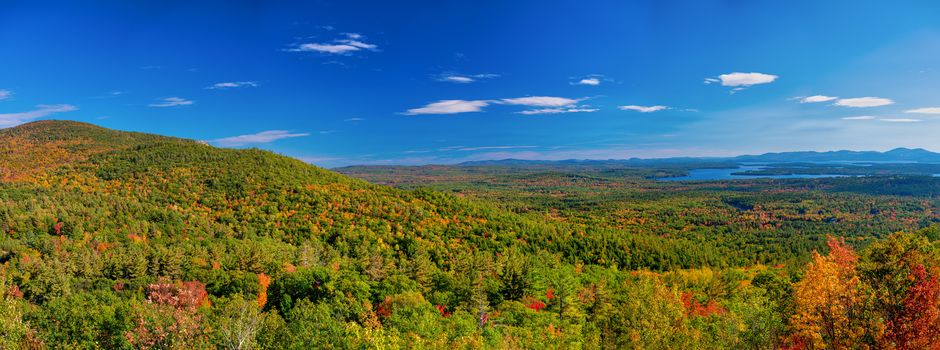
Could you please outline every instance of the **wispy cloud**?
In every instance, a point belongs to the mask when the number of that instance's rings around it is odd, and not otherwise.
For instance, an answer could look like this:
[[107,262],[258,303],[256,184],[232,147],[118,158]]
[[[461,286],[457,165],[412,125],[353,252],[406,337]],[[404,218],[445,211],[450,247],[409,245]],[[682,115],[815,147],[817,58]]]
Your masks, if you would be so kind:
[[924,107],[926,108],[921,108],[909,110],[906,110],[905,113],[922,114],[940,114],[940,107]]
[[73,111],[78,109],[77,107],[67,104],[58,104],[56,105],[37,105],[34,110],[24,112],[0,114],[0,128],[10,127],[22,124],[36,119],[41,118],[57,113]]
[[13,93],[11,91],[3,89],[0,89],[0,100],[4,100],[12,97]]
[[591,106],[581,106],[576,108],[546,108],[530,110],[525,110],[516,113],[526,115],[551,114],[576,113],[586,113],[595,112],[599,110],[595,108],[588,108]]
[[502,99],[501,98],[500,103],[512,105],[520,105],[532,107],[565,107],[574,105],[583,100],[585,98],[577,99],[573,99],[560,97],[540,96],[531,96],[529,97],[525,97]]
[[211,89],[215,90],[220,89],[226,89],[246,87],[256,87],[260,85],[256,82],[252,81],[239,81],[237,82],[222,82],[214,84],[210,86],[206,87],[206,89]]
[[309,164],[317,164],[326,163],[332,161],[341,160],[342,158],[323,156],[300,156],[295,158]]
[[91,96],[90,98],[95,99],[108,99],[117,98],[121,96],[126,95],[127,93],[123,91],[114,91],[110,92],[95,96]]
[[168,107],[183,106],[190,105],[194,104],[194,101],[185,99],[180,97],[168,97],[159,100],[160,102],[149,104],[150,107],[161,107],[159,108]]
[[353,122],[364,121],[365,119],[366,118],[355,117],[351,117],[353,118],[348,118],[344,119],[344,121],[349,122]]
[[316,52],[330,54],[347,55],[364,50],[375,51],[378,49],[377,45],[366,43],[363,36],[357,33],[343,33],[344,38],[339,39],[335,39],[331,42],[323,43],[301,43],[292,48],[285,50],[292,52]]
[[907,118],[883,117],[866,115],[857,116],[845,117],[841,118],[842,120],[863,121],[878,121],[894,123],[908,123],[921,122],[921,119]]
[[262,144],[288,138],[302,137],[309,136],[309,133],[293,133],[283,130],[269,130],[253,134],[234,136],[207,141],[210,143],[225,147],[235,147],[253,144]]
[[510,146],[491,146],[469,147],[461,147],[455,148],[455,150],[460,151],[471,151],[492,150],[516,149],[524,149],[535,148],[539,146],[526,145],[522,146]]
[[478,112],[482,111],[482,108],[488,106],[490,102],[486,100],[442,100],[437,102],[431,103],[423,107],[411,109],[404,113],[407,115],[444,114],[453,114],[473,112]]
[[833,105],[839,106],[859,108],[876,107],[881,106],[890,105],[894,103],[894,101],[890,99],[877,97],[862,97],[858,98],[850,98],[838,99]]
[[622,110],[637,111],[637,112],[646,113],[655,112],[668,109],[670,107],[658,105],[652,106],[627,105],[624,106],[617,107]]
[[800,103],[818,103],[831,101],[837,99],[838,97],[829,96],[821,95],[815,95],[811,96],[803,97],[799,98]]
[[484,79],[494,79],[500,76],[497,74],[493,74],[489,73],[466,75],[467,74],[445,73],[435,76],[435,80],[443,82],[447,82],[461,84],[465,84],[470,83],[477,82]]
[[448,75],[450,76],[445,76],[439,79],[439,81],[449,82],[456,83],[470,83],[476,81],[475,79],[466,76],[454,75]]

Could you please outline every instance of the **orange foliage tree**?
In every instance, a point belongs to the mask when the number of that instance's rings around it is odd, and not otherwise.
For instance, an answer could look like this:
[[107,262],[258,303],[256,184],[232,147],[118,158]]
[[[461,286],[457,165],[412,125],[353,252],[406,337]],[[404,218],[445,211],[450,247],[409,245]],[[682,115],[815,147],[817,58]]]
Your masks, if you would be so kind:
[[863,297],[860,291],[860,280],[855,269],[858,259],[854,251],[842,241],[830,237],[827,243],[830,252],[826,257],[814,252],[812,260],[807,266],[803,280],[795,284],[794,295],[795,313],[791,319],[796,337],[803,341],[812,348],[825,348],[840,349],[857,347],[870,327],[865,323]]

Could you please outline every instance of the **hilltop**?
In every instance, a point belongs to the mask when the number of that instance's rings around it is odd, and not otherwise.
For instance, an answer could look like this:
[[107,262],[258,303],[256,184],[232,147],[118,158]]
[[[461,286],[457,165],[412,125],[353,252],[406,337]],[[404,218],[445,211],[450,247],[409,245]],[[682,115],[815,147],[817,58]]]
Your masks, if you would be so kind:
[[0,181],[9,181],[20,180],[46,170],[84,160],[93,155],[120,149],[124,149],[148,142],[162,141],[178,141],[172,138],[146,134],[115,131],[80,122],[44,120],[25,124],[12,128],[0,129]]
[[[477,234],[483,231],[501,232],[518,225],[522,219],[467,201],[430,192],[403,191],[354,179],[287,157],[256,149],[237,150],[212,147],[196,141],[139,133],[110,130],[89,124],[64,121],[40,121],[0,131],[4,151],[0,155],[4,180],[22,188],[37,184],[48,189],[66,203],[92,200],[89,205],[113,211],[112,215],[128,220],[150,221],[153,230],[165,235],[176,236],[188,230],[181,226],[182,221],[203,220],[209,234],[228,233],[239,237],[258,236],[297,241],[315,234],[337,235],[348,230],[369,232],[383,236],[385,241],[397,241],[405,231],[409,240],[419,239],[413,244],[443,247],[449,238],[437,233],[448,231],[471,242],[481,239]],[[118,229],[126,225],[102,221],[96,230]],[[153,216],[170,219],[174,225],[164,226],[149,220]],[[67,198],[73,189],[85,190],[85,199]],[[128,211],[127,204],[146,206]],[[509,242],[511,235],[502,235]],[[63,209],[48,208],[58,212]]]

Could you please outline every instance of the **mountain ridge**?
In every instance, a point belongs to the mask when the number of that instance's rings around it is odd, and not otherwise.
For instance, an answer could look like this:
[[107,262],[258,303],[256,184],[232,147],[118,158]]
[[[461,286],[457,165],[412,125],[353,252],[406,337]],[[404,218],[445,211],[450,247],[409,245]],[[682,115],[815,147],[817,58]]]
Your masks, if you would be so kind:
[[772,162],[776,163],[791,162],[907,162],[940,163],[940,153],[933,152],[922,148],[909,148],[899,147],[884,152],[843,150],[831,151],[804,151],[772,152],[755,155],[743,155],[728,157],[679,157],[657,158],[600,159],[531,160],[509,158],[505,159],[462,162],[455,165],[462,166],[513,166],[547,164],[586,165],[595,165],[609,163],[615,163],[627,165],[637,165],[661,163],[718,162]]

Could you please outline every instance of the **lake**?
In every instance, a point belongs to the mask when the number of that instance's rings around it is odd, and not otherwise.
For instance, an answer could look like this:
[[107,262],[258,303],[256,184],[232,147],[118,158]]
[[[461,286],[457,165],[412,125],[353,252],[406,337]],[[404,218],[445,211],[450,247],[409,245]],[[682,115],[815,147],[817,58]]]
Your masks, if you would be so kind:
[[767,166],[744,165],[736,168],[714,169],[696,169],[690,170],[687,176],[658,178],[658,180],[665,181],[696,181],[719,180],[758,179],[756,178],[789,179],[824,178],[843,177],[847,175],[825,174],[800,174],[778,175],[733,175],[732,173],[763,169]]

